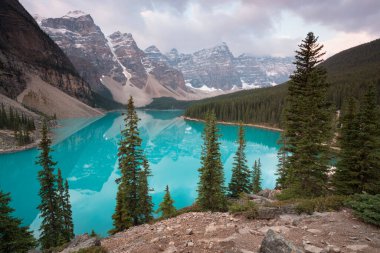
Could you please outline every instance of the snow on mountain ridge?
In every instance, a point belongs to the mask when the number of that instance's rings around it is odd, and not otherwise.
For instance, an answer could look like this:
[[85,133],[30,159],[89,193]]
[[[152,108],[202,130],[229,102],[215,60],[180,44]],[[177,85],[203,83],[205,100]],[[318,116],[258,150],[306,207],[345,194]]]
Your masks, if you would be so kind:
[[78,18],[82,16],[85,16],[90,15],[80,10],[73,10],[75,11],[70,11],[65,15],[61,18]]

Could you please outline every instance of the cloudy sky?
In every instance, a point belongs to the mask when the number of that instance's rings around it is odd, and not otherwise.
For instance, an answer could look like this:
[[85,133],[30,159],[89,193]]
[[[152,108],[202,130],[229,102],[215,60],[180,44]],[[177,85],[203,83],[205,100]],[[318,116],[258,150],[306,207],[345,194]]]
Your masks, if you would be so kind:
[[19,0],[31,14],[38,14],[45,17],[60,17],[72,10],[81,10],[91,15],[107,36],[115,31],[128,32],[132,33],[140,48],[144,49],[153,44],[165,53],[174,47],[183,52],[189,53],[204,48],[211,47],[221,42],[226,42],[235,56],[244,53],[256,55],[291,56],[302,38],[311,30],[320,37],[320,42],[324,44],[328,56],[353,46],[374,40],[380,37],[380,1],[375,0],[232,0]]

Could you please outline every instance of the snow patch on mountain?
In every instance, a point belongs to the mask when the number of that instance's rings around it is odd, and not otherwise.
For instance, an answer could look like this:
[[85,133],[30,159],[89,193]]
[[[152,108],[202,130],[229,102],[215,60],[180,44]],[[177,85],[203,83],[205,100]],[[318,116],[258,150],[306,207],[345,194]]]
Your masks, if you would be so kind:
[[80,18],[78,17],[89,15],[89,14],[82,12],[84,11],[78,10],[73,10],[75,11],[70,11],[65,15],[61,18]]
[[127,81],[132,77],[131,73],[128,72],[125,66],[121,63],[119,59],[115,53],[114,48],[112,44],[109,39],[109,37],[105,38],[107,39],[107,44],[110,49],[113,56],[113,59],[119,64],[123,71],[123,75],[126,77]]

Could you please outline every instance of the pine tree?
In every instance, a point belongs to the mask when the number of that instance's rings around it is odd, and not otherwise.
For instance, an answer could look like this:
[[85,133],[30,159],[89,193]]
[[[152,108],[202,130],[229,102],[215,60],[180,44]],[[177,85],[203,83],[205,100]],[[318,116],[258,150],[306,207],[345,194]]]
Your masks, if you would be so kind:
[[350,98],[342,113],[340,121],[341,126],[340,130],[339,145],[341,149],[339,153],[339,159],[337,163],[336,170],[333,177],[333,184],[337,194],[343,194],[349,195],[359,192],[360,179],[359,178],[359,168],[360,158],[357,151],[360,149],[358,140],[359,134],[359,126],[357,106],[353,98]]
[[[127,108],[127,113],[125,119],[125,128],[122,132],[122,138],[119,143],[119,150],[118,154],[119,168],[121,172],[121,177],[116,181],[119,183],[116,201],[116,206],[114,215],[112,216],[114,228],[110,233],[114,233],[142,223],[149,219],[145,212],[151,207],[145,206],[140,202],[139,195],[139,189],[141,194],[142,188],[139,188],[140,180],[144,181],[142,169],[145,158],[141,147],[142,139],[139,137],[138,124],[139,119],[135,110],[133,99],[134,98],[130,97]],[[146,194],[144,200],[145,204],[150,202],[149,198]],[[145,213],[141,213],[143,209]]]
[[74,223],[73,225],[71,206],[70,200],[69,189],[69,185],[67,180],[65,180],[64,190],[63,201],[63,217],[64,233],[64,237],[67,242],[74,238]]
[[57,183],[57,197],[58,213],[58,217],[57,217],[59,225],[58,229],[59,239],[58,237],[59,242],[59,246],[60,245],[66,242],[64,234],[65,234],[64,227],[64,205],[65,207],[64,200],[64,196],[65,192],[63,180],[61,172],[61,171],[58,167],[58,171],[56,179]]
[[74,237],[72,217],[72,213],[71,208],[68,182],[67,180],[63,180],[61,171],[62,170],[58,169],[57,180],[57,190],[59,210],[59,218],[60,226],[59,225],[60,232],[60,244],[70,241]]
[[374,86],[370,85],[362,103],[361,104],[358,116],[359,124],[358,148],[357,151],[360,158],[358,165],[358,178],[360,181],[357,191],[360,192],[364,191],[370,194],[376,194],[380,193],[380,170],[379,172],[380,164],[380,133],[379,110],[376,104],[376,94]]
[[261,191],[262,190],[261,183],[261,163],[259,158],[257,162],[255,159],[253,168],[252,183],[252,191],[253,193],[257,193]]
[[156,213],[160,213],[161,211],[161,218],[168,219],[166,218],[170,218],[174,216],[176,212],[176,209],[173,204],[174,204],[174,202],[170,195],[169,188],[167,184],[165,191],[164,199],[163,200],[160,204],[158,209],[157,209]]
[[39,144],[39,148],[41,152],[36,163],[43,168],[38,173],[38,177],[40,184],[40,188],[39,195],[41,199],[41,203],[38,207],[42,221],[40,227],[40,232],[41,232],[39,240],[41,244],[42,249],[47,249],[58,246],[60,242],[60,227],[59,214],[60,214],[58,202],[56,179],[54,173],[54,166],[57,164],[52,159],[50,154],[52,150],[51,147],[51,141],[48,135],[48,131],[46,121],[44,121],[41,132],[41,140]]
[[283,137],[282,136],[279,142],[283,144],[282,145],[279,149],[277,154],[278,162],[276,174],[277,175],[276,184],[276,189],[282,189],[286,188],[287,175],[286,170],[287,154],[285,150],[286,150],[286,143]]
[[11,214],[14,210],[9,205],[11,199],[9,193],[5,194],[0,190],[0,252],[5,253],[23,253],[36,247],[36,241],[28,227],[21,227],[21,220],[14,218]]
[[318,196],[325,194],[327,190],[327,173],[329,166],[329,142],[331,139],[331,128],[332,112],[327,101],[327,94],[328,84],[326,81],[326,74],[325,70],[316,65],[321,62],[321,57],[326,53],[322,52],[323,46],[317,43],[318,37],[316,37],[310,32],[303,41],[296,52],[295,61],[296,68],[289,82],[287,101],[287,105],[284,116],[284,141],[286,141],[285,152],[290,154],[287,158],[285,170],[287,175],[285,193],[291,196],[307,197]]
[[202,167],[199,169],[200,177],[198,185],[198,195],[197,202],[202,209],[213,211],[222,211],[226,209],[226,202],[224,182],[224,176],[223,167],[221,161],[221,157],[218,139],[219,135],[217,130],[215,114],[213,113],[208,113],[203,135],[204,141],[202,148],[201,161]]
[[152,198],[149,194],[150,188],[149,190],[148,179],[147,181],[148,176],[151,176],[151,173],[147,159],[144,158],[143,163],[143,169],[140,173],[139,178],[138,187],[139,205],[138,203],[139,208],[139,212],[141,216],[141,219],[140,217],[142,223],[147,223],[153,220],[152,211],[153,213],[153,205]]
[[250,171],[247,165],[247,160],[245,154],[245,148],[246,146],[244,138],[244,129],[242,123],[240,123],[238,133],[238,148],[235,154],[232,172],[231,183],[230,181],[229,187],[230,197],[236,198],[242,193],[248,193],[251,191],[250,186]]

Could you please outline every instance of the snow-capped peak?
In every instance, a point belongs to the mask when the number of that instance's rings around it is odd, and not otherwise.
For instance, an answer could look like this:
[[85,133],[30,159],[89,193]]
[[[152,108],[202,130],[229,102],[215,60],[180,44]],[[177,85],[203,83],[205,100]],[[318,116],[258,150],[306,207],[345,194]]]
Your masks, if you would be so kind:
[[115,40],[121,41],[130,42],[134,41],[133,37],[131,33],[122,33],[119,31],[117,31],[108,36],[112,41]]
[[162,53],[160,51],[156,46],[152,45],[153,46],[150,46],[144,50],[146,53],[153,53],[158,54]]
[[77,10],[73,10],[75,11],[69,11],[65,16],[64,14],[63,18],[79,18],[79,17],[88,15],[89,14],[82,12],[84,11]]

